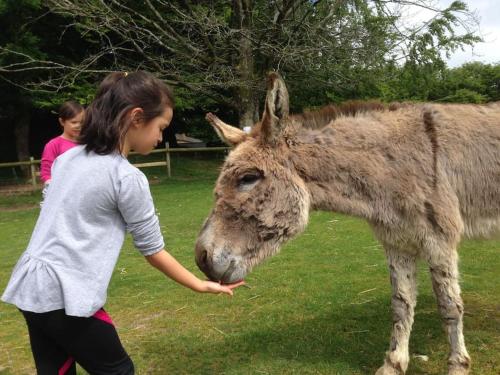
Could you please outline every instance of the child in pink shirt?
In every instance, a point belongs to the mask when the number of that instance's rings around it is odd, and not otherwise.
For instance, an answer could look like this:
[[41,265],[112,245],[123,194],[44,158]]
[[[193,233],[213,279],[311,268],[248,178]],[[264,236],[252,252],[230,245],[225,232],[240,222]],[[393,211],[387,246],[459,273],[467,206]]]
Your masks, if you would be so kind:
[[77,145],[77,139],[80,133],[80,129],[84,113],[84,109],[79,103],[72,101],[68,101],[63,103],[59,111],[59,122],[63,129],[62,135],[54,138],[45,145],[42,155],[40,171],[40,176],[42,181],[45,185],[45,187],[50,183],[51,177],[51,168],[54,161],[57,157],[73,147]]

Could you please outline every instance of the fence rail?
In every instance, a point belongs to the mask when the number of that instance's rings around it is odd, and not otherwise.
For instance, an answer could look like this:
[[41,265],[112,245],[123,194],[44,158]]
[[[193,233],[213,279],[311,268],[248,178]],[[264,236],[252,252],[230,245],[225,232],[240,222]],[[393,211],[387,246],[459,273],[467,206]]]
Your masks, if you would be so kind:
[[[138,168],[165,166],[167,170],[167,176],[171,178],[171,168],[170,153],[203,152],[226,151],[232,149],[229,147],[214,147],[192,148],[170,148],[167,142],[165,148],[152,150],[149,154],[157,154],[165,153],[165,160],[161,161],[138,163],[134,163],[133,165]],[[37,185],[37,176],[39,176],[39,172],[37,172],[36,166],[40,164],[42,160],[30,157],[31,160],[14,162],[0,163],[0,168],[16,167],[25,166],[30,166],[30,171],[31,183],[35,188]],[[128,156],[140,155],[138,152],[131,152]]]

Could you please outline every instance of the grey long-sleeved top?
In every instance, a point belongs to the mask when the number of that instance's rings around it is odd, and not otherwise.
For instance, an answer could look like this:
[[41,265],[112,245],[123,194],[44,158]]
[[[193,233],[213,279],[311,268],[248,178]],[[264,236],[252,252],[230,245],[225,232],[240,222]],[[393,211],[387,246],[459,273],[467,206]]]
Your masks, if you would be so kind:
[[29,244],[14,269],[11,278],[1,300],[15,305],[24,311],[45,312],[64,308],[67,315],[87,317],[91,316],[105,304],[109,282],[127,231],[131,233],[136,247],[144,256],[151,255],[164,248],[163,239],[146,177],[118,153],[103,156],[86,152],[83,146],[77,146],[57,158],[52,169],[52,180]]

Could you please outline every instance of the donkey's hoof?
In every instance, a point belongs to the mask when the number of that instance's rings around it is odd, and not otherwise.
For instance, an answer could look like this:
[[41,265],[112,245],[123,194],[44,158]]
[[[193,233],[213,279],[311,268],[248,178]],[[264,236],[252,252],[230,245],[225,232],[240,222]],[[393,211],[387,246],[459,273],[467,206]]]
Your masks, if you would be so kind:
[[468,375],[470,372],[471,364],[471,360],[468,354],[464,352],[464,354],[450,357],[448,361],[448,375]]
[[404,375],[404,373],[399,370],[396,369],[390,365],[386,364],[383,365],[383,366],[378,369],[375,375]]
[[459,365],[454,365],[450,366],[448,371],[448,375],[468,375],[470,371],[471,370],[467,367],[466,367]]

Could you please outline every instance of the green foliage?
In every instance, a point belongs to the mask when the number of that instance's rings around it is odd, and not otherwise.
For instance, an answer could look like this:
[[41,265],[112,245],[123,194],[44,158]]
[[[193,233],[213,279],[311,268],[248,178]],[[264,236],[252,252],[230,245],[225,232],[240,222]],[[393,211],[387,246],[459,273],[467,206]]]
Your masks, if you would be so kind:
[[35,99],[34,103],[35,107],[51,110],[58,107],[66,101],[73,100],[78,102],[83,105],[88,105],[93,99],[95,95],[97,84],[97,82],[93,83],[82,79],[80,82],[70,85],[66,90],[62,91],[56,95],[52,94],[41,94]]
[[62,37],[61,32],[67,21],[62,17],[50,14],[41,1],[29,0],[15,1],[5,0],[0,2],[0,23],[2,27],[2,33],[0,37],[0,66],[8,66],[16,63],[21,70],[8,74],[0,72],[0,87],[3,92],[9,91],[10,95],[5,95],[0,98],[0,106],[3,110],[5,116],[16,118],[21,102],[24,110],[29,111],[30,107],[43,108],[53,110],[66,100],[76,100],[84,104],[88,104],[95,94],[96,80],[95,74],[82,73],[67,86],[65,90],[57,91],[52,87],[48,90],[43,86],[37,86],[37,82],[56,78],[55,73],[48,73],[44,70],[31,70],[30,67],[38,60],[57,60],[61,63],[69,63],[82,59],[85,41],[77,34],[68,30]]
[[477,62],[464,64],[460,67],[446,71],[440,82],[440,89],[444,92],[438,92],[441,96],[436,98],[446,101],[448,96],[453,96],[455,92],[463,90],[477,93],[483,97],[483,101],[495,101],[500,100],[500,64],[493,65],[491,64],[485,64]]
[[[207,111],[218,111],[220,116],[237,125],[244,103],[255,102],[255,113],[261,112],[265,91],[265,74],[270,70],[279,70],[284,77],[290,90],[292,111],[355,99],[379,98],[385,101],[415,100],[420,101],[453,101],[482,102],[500,99],[500,66],[474,63],[453,69],[447,68],[443,59],[455,50],[479,41],[478,36],[460,27],[469,21],[470,13],[463,1],[454,1],[426,23],[413,26],[404,25],[402,15],[392,11],[385,1],[373,0],[282,2],[282,9],[274,2],[259,0],[251,2],[251,19],[239,17],[235,1],[129,2],[65,2],[25,0],[0,0],[0,23],[3,29],[0,38],[0,67],[15,63],[26,63],[26,67],[32,66],[28,59],[52,61],[70,68],[51,70],[40,69],[8,73],[0,71],[0,89],[11,94],[0,98],[0,116],[15,118],[21,102],[23,108],[31,106],[52,110],[70,98],[87,105],[92,99],[97,85],[107,71],[145,69],[153,72],[175,87],[176,117],[184,131],[207,140],[213,137],[203,117]],[[249,40],[248,72],[244,70],[241,47],[244,40]]]
[[467,89],[459,89],[455,91],[455,93],[445,98],[442,101],[458,103],[473,103],[478,104],[486,102],[487,100],[486,96],[478,93],[478,92]]
[[478,62],[472,62],[456,68],[448,68],[444,64],[422,65],[408,63],[402,66],[390,65],[376,76],[368,76],[365,85],[371,81],[376,87],[372,97],[381,99],[385,101],[399,101],[404,100],[473,103],[482,103],[500,100],[500,64],[486,64]]

